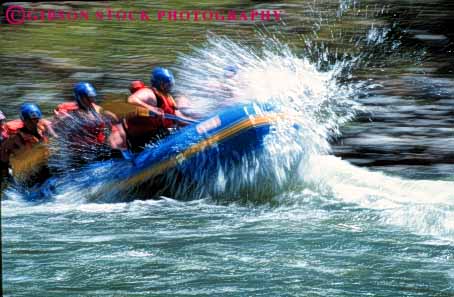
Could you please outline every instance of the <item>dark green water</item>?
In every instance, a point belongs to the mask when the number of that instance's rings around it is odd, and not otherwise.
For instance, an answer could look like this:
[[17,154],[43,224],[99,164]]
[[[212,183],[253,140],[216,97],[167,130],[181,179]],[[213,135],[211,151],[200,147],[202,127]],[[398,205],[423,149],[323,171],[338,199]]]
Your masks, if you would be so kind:
[[[317,70],[304,69],[299,75],[312,78],[324,73],[336,62],[345,61],[344,73],[329,92],[321,92],[341,101],[344,86],[355,87],[353,100],[363,107],[353,120],[339,124],[341,136],[331,140],[333,154],[345,159],[320,153],[304,160],[296,174],[300,183],[284,189],[270,201],[259,204],[235,203],[224,204],[209,198],[187,202],[169,199],[123,203],[88,203],[83,191],[68,191],[51,202],[39,205],[26,204],[16,193],[2,202],[3,296],[450,296],[454,295],[454,237],[453,126],[454,86],[452,74],[452,35],[446,28],[453,7],[446,1],[431,5],[416,1],[308,1],[264,2],[234,1],[204,2],[168,1],[161,3],[150,1],[118,2],[90,3],[67,2],[51,5],[65,9],[87,9],[91,12],[108,7],[153,11],[171,9],[204,9],[221,10],[280,9],[286,12],[282,22],[257,23],[245,22],[220,23],[140,22],[31,23],[19,26],[0,24],[0,107],[12,119],[20,103],[27,101],[39,102],[49,114],[54,104],[70,97],[72,83],[82,79],[92,81],[104,97],[123,97],[127,95],[127,83],[133,79],[148,80],[149,70],[156,65],[173,66],[181,85],[187,86],[190,80],[182,54],[197,58],[196,49],[207,47],[207,31],[257,49],[273,44],[268,36],[275,34],[280,42],[289,44],[294,55],[308,58]],[[235,57],[233,51],[212,50],[214,60]],[[325,122],[338,120],[328,114]],[[283,90],[290,98],[295,90]],[[316,78],[308,85],[318,85]]]

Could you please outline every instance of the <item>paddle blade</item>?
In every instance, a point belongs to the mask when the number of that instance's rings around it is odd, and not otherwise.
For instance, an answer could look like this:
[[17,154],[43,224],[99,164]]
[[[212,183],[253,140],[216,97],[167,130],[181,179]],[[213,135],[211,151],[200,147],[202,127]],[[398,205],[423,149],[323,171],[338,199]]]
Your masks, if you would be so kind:
[[[101,105],[103,109],[109,111],[113,113],[119,118],[123,118],[138,115],[139,109],[142,109],[147,110],[144,108],[139,108],[136,106],[123,101],[110,101],[106,102]],[[146,116],[148,116],[148,111],[146,111]]]
[[10,157],[10,162],[13,173],[14,178],[18,181],[22,181],[26,180],[31,176],[40,171],[42,167],[47,165],[48,162],[49,152],[48,146],[43,144],[39,144],[30,149],[25,149],[20,151],[14,155]]

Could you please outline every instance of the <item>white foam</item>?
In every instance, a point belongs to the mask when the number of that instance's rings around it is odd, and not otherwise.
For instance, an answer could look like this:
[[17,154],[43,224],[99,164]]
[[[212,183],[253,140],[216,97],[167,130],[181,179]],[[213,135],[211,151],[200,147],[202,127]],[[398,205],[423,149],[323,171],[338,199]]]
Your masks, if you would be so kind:
[[390,176],[380,172],[373,172],[367,169],[357,167],[336,157],[327,155],[321,156],[311,156],[308,162],[302,168],[303,179],[310,184],[315,184],[320,188],[330,192],[338,199],[344,202],[357,204],[362,207],[381,210],[382,222],[405,227],[418,233],[435,235],[447,239],[454,240],[454,185],[453,181],[411,180]]

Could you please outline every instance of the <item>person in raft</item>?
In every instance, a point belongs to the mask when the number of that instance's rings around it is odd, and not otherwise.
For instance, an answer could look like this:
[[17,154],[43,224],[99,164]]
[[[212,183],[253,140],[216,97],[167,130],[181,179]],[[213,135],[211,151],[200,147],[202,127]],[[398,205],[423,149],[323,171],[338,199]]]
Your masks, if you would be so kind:
[[156,115],[161,122],[162,120],[162,126],[169,128],[175,125],[174,121],[170,119],[166,119],[166,115],[175,115],[182,119],[192,121],[192,119],[186,116],[179,111],[174,99],[170,93],[175,84],[174,77],[171,71],[165,68],[157,67],[152,70],[150,79],[151,87],[149,88],[145,86],[138,88],[133,88],[133,83],[137,84],[137,86],[140,86],[140,82],[132,82],[130,89],[136,91],[128,97],[128,103],[146,108],[150,113],[150,115]]
[[72,119],[68,123],[73,130],[76,127],[84,131],[96,136],[95,139],[98,143],[104,142],[105,138],[104,131],[106,127],[106,122],[118,122],[117,118],[113,113],[106,111],[100,106],[96,104],[96,100],[97,94],[96,90],[91,83],[85,82],[78,82],[73,89],[74,97],[75,101],[59,104],[54,111],[56,118],[60,122],[65,120]]
[[[46,180],[50,175],[47,165],[47,151],[44,145],[42,150],[32,151],[40,144],[47,144],[50,136],[57,137],[51,126],[51,122],[42,118],[42,113],[38,105],[31,103],[23,103],[20,108],[20,121],[21,125],[16,125],[16,131],[9,131],[9,136],[4,142],[1,147],[0,158],[2,164],[2,168],[7,168],[11,166],[13,170],[17,170],[22,172],[12,172],[16,178],[19,174],[23,175],[20,179],[24,184],[30,186],[36,183]],[[31,170],[24,170],[25,167]],[[27,159],[30,159],[28,163]]]
[[[126,159],[125,152],[131,150],[136,152],[141,150],[145,145],[168,135],[170,129],[176,126],[183,126],[187,125],[187,121],[193,121],[192,119],[184,115],[178,110],[178,106],[170,93],[175,84],[174,77],[170,70],[159,67],[152,69],[150,80],[151,87],[147,87],[142,81],[133,81],[129,87],[131,94],[128,98],[128,103],[137,106],[138,110],[133,116],[129,116],[122,120],[121,123],[112,127],[112,132],[109,139],[112,148],[121,150]],[[171,117],[176,115],[176,119]]]
[[103,160],[111,157],[111,151],[110,146],[105,142],[112,125],[118,121],[116,115],[110,112],[105,110],[97,104],[97,94],[96,90],[92,84],[88,82],[79,82],[74,85],[73,89],[74,101],[59,104],[54,111],[55,117],[55,130],[60,137],[56,141],[54,145],[62,155],[52,159],[50,164],[58,171],[60,167],[77,167],[92,161],[99,160]]

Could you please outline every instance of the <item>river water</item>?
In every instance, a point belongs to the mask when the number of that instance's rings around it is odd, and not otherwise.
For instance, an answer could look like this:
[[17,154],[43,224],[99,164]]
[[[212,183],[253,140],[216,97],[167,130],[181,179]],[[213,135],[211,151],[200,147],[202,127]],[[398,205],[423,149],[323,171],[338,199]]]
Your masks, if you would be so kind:
[[[3,296],[454,296],[454,143],[453,116],[454,100],[452,34],[449,29],[454,9],[448,0],[429,5],[422,1],[313,1],[260,2],[229,1],[190,3],[182,1],[95,2],[91,3],[65,1],[59,4],[22,4],[26,7],[72,10],[131,9],[152,11],[178,9],[230,10],[279,9],[284,13],[280,22],[129,22],[105,21],[28,23],[16,26],[1,24],[0,108],[12,119],[20,103],[27,101],[39,102],[48,115],[55,104],[71,97],[71,85],[78,80],[92,80],[105,100],[126,97],[128,81],[135,79],[147,81],[150,68],[156,65],[169,66],[176,72],[178,90],[192,99],[188,112],[197,115],[211,112],[231,103],[258,101],[277,104],[305,125],[300,134],[286,133],[285,124],[278,124],[276,139],[268,139],[265,157],[248,161],[269,173],[266,182],[254,175],[251,166],[241,166],[232,173],[221,172],[208,181],[206,187],[217,185],[218,193],[202,196],[190,192],[184,199],[136,200],[131,197],[112,197],[109,203],[88,201],[88,189],[62,184],[63,191],[51,202],[33,205],[22,200],[20,193],[7,189],[2,205]],[[224,67],[231,64],[239,66],[240,86],[233,83],[234,99],[211,89],[222,77]],[[232,175],[234,181],[249,181],[247,194],[237,190],[234,183],[218,185]],[[264,193],[272,183],[272,193]]]

